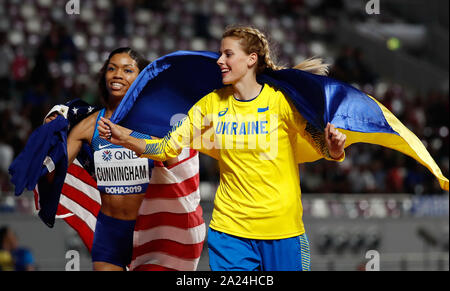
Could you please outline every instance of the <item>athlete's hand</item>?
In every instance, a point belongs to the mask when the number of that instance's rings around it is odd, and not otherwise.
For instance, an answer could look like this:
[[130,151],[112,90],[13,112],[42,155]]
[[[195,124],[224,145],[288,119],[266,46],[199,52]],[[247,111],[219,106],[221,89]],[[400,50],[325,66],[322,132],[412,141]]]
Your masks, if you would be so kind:
[[326,142],[331,158],[332,158],[336,160],[340,159],[344,153],[345,144],[346,140],[346,135],[340,132],[335,128],[333,124],[328,123],[325,129],[325,138]]
[[119,145],[135,151],[138,156],[142,155],[146,147],[146,143],[144,139],[136,138],[130,135],[132,131],[129,129],[113,123],[108,119],[101,117],[98,123],[99,136],[113,144]]
[[98,128],[99,136],[113,144],[119,145],[123,145],[125,142],[129,134],[129,132],[124,128],[115,124],[108,119],[101,117],[98,123]]

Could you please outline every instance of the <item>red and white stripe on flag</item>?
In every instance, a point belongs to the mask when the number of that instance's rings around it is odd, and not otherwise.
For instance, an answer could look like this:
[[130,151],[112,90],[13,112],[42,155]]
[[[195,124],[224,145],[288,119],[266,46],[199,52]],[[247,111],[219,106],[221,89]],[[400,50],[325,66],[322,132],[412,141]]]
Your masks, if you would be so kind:
[[130,270],[167,270],[190,271],[196,270],[200,257],[206,235],[206,227],[202,216],[203,212],[200,204],[199,181],[199,159],[197,150],[183,149],[179,162],[168,167],[164,167],[162,163],[155,162],[149,187],[140,208],[135,228],[133,242],[133,258],[130,266]]
[[[76,159],[68,168],[67,174],[64,182],[56,215],[56,218],[62,219],[72,227],[77,232],[89,251],[91,251],[98,212],[99,212],[101,205],[100,193],[97,189],[97,183]],[[34,190],[36,207],[39,211],[39,191],[37,185]]]
[[[169,167],[164,167],[163,163],[155,162],[149,186],[140,208],[134,232],[133,245],[133,258],[130,266],[130,270],[196,270],[206,235],[206,229],[200,204],[199,181],[199,162],[198,151],[185,149],[179,157],[181,161]],[[76,159],[69,167],[63,187],[57,212],[57,218],[61,218],[77,232],[87,248],[91,251],[93,241],[97,215],[101,206],[100,194],[96,187],[96,182]],[[39,209],[39,193],[37,185],[34,191],[35,197],[36,209]]]

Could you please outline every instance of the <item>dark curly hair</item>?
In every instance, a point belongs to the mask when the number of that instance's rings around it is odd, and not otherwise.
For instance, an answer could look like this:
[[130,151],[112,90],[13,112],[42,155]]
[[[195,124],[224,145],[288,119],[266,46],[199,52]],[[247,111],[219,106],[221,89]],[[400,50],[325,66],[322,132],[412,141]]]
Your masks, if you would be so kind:
[[98,78],[98,84],[100,95],[101,100],[103,105],[107,106],[109,94],[106,85],[106,79],[105,81],[106,70],[111,58],[117,54],[125,53],[129,55],[132,59],[136,61],[138,67],[140,72],[147,66],[150,62],[141,55],[141,54],[129,47],[122,47],[114,50],[110,53],[107,59],[103,65],[99,73]]

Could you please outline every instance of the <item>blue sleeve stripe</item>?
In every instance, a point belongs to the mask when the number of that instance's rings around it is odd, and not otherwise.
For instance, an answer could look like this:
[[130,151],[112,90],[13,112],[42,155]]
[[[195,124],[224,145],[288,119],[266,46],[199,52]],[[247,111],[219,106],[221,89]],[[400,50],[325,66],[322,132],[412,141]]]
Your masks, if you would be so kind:
[[147,142],[145,150],[143,154],[146,155],[159,155],[164,153],[166,146],[168,142],[171,138],[171,136],[175,130],[183,124],[183,123],[187,118],[186,116],[185,118],[181,120],[174,125],[170,131],[162,140],[158,140],[158,142],[153,144],[148,144]]
[[299,236],[300,241],[301,253],[301,261],[302,271],[309,271],[311,270],[310,255],[310,248],[308,239],[306,235],[307,234],[303,234]]

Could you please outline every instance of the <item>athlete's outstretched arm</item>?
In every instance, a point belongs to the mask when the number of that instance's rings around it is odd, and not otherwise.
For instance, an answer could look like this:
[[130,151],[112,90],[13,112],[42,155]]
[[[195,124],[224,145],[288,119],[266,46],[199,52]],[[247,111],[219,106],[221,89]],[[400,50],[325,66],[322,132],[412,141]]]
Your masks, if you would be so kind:
[[163,139],[141,139],[133,137],[127,134],[128,129],[113,123],[109,119],[101,118],[98,123],[98,129],[100,137],[107,140],[111,143],[125,147],[135,151],[138,156],[159,161],[164,161],[178,156],[183,148],[190,146],[191,141],[191,124],[187,116],[184,120],[175,125],[169,133]]

